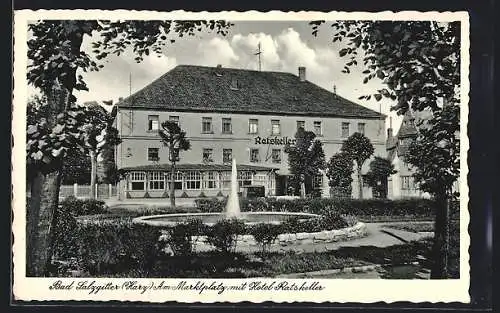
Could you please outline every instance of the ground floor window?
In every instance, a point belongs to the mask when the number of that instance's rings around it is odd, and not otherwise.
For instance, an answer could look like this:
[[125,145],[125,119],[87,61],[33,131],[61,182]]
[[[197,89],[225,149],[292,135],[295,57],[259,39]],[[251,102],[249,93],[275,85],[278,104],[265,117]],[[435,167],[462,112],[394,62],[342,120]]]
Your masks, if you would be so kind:
[[250,172],[238,172],[237,174],[239,186],[247,186],[252,184],[252,173]]
[[216,172],[210,171],[212,172],[205,172],[204,175],[204,179],[203,188],[206,189],[215,189],[218,187],[217,184],[218,173]]
[[265,174],[255,174],[253,178],[253,184],[256,185],[261,186],[265,186],[267,183],[267,175]]
[[140,191],[145,190],[145,173],[143,172],[130,172],[129,179],[129,189],[132,190],[136,190]]
[[401,176],[401,189],[405,190],[414,189],[415,189],[415,186],[413,176]]
[[186,190],[199,190],[201,187],[201,176],[200,172],[196,171],[187,171],[185,175],[185,182]]
[[[174,175],[174,189],[179,190],[183,189],[182,187],[183,177],[183,173],[181,172],[176,172]],[[170,173],[166,175],[166,176],[168,183],[168,188],[171,189],[171,181],[170,177],[171,177]]]
[[322,175],[318,175],[318,176],[313,177],[313,188],[318,189],[322,188],[323,186],[323,177]]
[[230,189],[231,187],[231,172],[221,172],[221,176],[220,174],[221,179],[221,183],[222,189]]
[[164,190],[165,188],[165,174],[162,172],[150,172],[149,175],[149,190]]

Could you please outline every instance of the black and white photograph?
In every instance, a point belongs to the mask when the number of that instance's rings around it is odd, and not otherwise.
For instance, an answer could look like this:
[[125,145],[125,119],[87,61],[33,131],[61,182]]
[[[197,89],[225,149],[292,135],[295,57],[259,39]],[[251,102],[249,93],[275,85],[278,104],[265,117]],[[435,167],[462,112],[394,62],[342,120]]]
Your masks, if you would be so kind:
[[383,12],[344,15],[340,13],[176,12],[78,11],[65,10],[25,11],[15,13],[14,110],[13,130],[14,294],[21,300],[106,300],[203,302],[226,301],[348,301],[467,301],[469,288],[467,150],[469,38],[467,13]]

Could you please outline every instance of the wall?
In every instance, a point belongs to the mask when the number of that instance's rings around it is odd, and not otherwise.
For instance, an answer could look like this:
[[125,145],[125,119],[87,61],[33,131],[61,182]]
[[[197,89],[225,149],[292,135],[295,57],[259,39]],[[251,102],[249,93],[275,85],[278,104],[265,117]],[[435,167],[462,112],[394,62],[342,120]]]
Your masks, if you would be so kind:
[[[313,130],[313,121],[322,121],[323,136],[318,138],[323,142],[325,154],[327,160],[334,154],[338,152],[345,138],[341,138],[341,122],[350,122],[350,135],[357,130],[357,124],[361,122],[365,123],[365,134],[371,141],[375,148],[375,155],[385,156],[385,120],[366,120],[347,118],[337,118],[265,115],[232,114],[185,112],[168,112],[136,110],[131,114],[129,110],[119,110],[117,122],[123,141],[117,149],[117,164],[119,168],[154,163],[147,160],[147,148],[159,148],[159,163],[168,163],[168,150],[161,144],[157,132],[147,132],[148,120],[148,115],[159,115],[160,122],[167,120],[172,115],[179,116],[181,128],[185,130],[192,145],[191,151],[181,152],[181,163],[202,163],[202,152],[205,147],[213,149],[213,161],[217,164],[222,164],[222,152],[224,148],[232,149],[233,155],[238,163],[279,168],[278,174],[288,174],[287,156],[283,151],[284,145],[257,144],[255,140],[258,136],[262,138],[274,137],[271,133],[271,120],[280,120],[281,132],[277,137],[293,139],[296,131],[296,124],[299,119],[305,121],[305,130]],[[201,132],[202,117],[212,117],[213,134],[205,134]],[[222,118],[232,118],[233,134],[221,134]],[[250,163],[250,148],[259,148],[261,162]],[[249,119],[259,119],[259,128],[257,134],[249,134]],[[281,163],[273,163],[271,159],[271,152],[273,148],[282,150]],[[369,160],[364,166],[364,172],[368,169]]]

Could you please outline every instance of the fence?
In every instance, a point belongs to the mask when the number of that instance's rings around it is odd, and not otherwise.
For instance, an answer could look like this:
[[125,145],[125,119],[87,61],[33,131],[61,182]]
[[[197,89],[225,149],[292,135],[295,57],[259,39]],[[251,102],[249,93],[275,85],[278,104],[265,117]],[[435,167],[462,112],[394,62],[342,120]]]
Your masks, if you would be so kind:
[[[75,184],[73,185],[62,185],[60,189],[60,198],[65,198],[69,196],[74,196],[78,198],[90,198],[90,185],[81,185]],[[109,184],[98,184],[95,186],[96,190],[96,198],[101,199],[108,199],[117,196],[117,189],[115,185]]]

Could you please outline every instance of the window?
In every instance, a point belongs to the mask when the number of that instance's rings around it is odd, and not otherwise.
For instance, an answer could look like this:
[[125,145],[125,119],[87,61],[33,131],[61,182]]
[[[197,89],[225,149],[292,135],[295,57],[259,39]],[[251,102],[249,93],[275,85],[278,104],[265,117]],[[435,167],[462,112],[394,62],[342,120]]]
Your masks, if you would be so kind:
[[365,123],[358,123],[358,133],[360,133],[364,135],[365,133]]
[[348,122],[344,122],[342,123],[341,136],[342,138],[346,138],[349,137],[349,124]]
[[256,119],[249,119],[249,133],[252,134],[257,134],[258,132],[258,120]]
[[204,148],[203,150],[202,157],[202,161],[206,163],[210,163],[213,162],[213,149],[208,148]]
[[221,180],[222,188],[225,189],[230,189],[231,187],[231,172],[227,172],[227,171],[225,172],[221,172]]
[[272,149],[272,163],[281,163],[281,149]]
[[314,121],[313,125],[314,127],[314,133],[318,136],[322,136],[322,125],[321,121]]
[[229,134],[233,133],[232,132],[232,127],[231,118],[222,118],[222,133]]
[[265,174],[255,174],[253,180],[253,185],[260,186],[266,186],[267,182],[267,175]]
[[179,116],[169,116],[169,121],[175,122],[177,125],[181,125],[179,123]]
[[238,172],[237,175],[238,182],[240,187],[243,186],[247,186],[252,184],[252,173],[250,172],[246,172],[246,171],[244,172]]
[[218,172],[215,172],[211,171],[209,172],[205,172],[204,175],[204,179],[203,188],[206,189],[216,189],[217,187],[217,180]]
[[415,186],[414,181],[412,176],[401,176],[401,189],[406,190],[411,189],[415,189]]
[[143,172],[130,172],[129,177],[129,189],[134,191],[141,190],[139,191],[145,190],[145,173]]
[[194,171],[187,171],[185,175],[185,182],[186,190],[199,190],[201,186],[201,176],[200,172]]
[[272,135],[279,135],[280,133],[280,121],[278,120],[271,120],[271,127],[272,125],[271,131]]
[[[182,188],[183,174],[182,172],[176,172],[174,176],[174,189],[179,190],[183,189]],[[168,183],[169,188],[171,188],[170,175],[170,173],[166,175],[166,176]]]
[[300,127],[301,128],[305,130],[305,121],[297,121],[297,131]]
[[212,122],[212,118],[210,117],[203,117],[202,120],[202,133],[213,133]]
[[148,115],[148,131],[158,131],[159,127],[159,116],[157,115]]
[[149,175],[149,190],[164,190],[165,188],[165,176],[163,172],[150,172]]
[[362,175],[362,183],[363,187],[370,187],[370,185],[368,183],[368,179],[367,175]]
[[223,149],[223,163],[231,163],[232,161],[232,149]]
[[251,149],[250,150],[250,162],[254,163],[259,162],[260,162],[259,149],[255,148]]
[[158,161],[159,159],[159,148],[148,148],[148,161]]
[[322,175],[318,175],[313,177],[313,188],[315,189],[319,189],[323,187],[323,177]]

